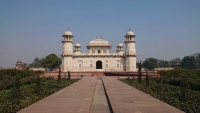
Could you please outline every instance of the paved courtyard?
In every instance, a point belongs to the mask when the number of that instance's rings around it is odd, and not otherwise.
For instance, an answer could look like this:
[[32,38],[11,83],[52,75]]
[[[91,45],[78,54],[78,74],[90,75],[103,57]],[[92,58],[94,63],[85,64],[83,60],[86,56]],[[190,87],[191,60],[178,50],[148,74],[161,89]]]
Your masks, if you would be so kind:
[[[182,111],[159,100],[153,97],[124,83],[120,81],[115,77],[102,77],[102,80],[96,77],[84,77],[84,78],[73,84],[39,101],[20,111],[18,112],[21,113],[113,113],[111,112],[118,113],[183,113]],[[107,92],[108,99],[107,97],[106,99],[106,94]],[[106,93],[105,92],[104,89],[104,85],[105,87]],[[110,107],[109,105],[110,102]]]

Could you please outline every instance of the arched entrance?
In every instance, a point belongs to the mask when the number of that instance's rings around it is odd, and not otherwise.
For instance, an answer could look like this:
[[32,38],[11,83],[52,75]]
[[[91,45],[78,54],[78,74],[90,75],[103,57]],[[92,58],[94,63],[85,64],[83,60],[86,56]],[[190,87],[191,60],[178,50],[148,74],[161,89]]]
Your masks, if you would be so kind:
[[96,64],[96,69],[102,69],[102,62],[101,61],[97,61]]

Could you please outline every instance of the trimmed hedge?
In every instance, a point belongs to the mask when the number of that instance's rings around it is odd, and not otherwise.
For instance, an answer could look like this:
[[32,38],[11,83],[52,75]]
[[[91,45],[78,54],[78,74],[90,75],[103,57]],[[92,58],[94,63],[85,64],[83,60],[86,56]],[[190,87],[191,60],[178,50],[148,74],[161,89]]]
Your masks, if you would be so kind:
[[1,87],[0,94],[0,113],[15,113],[20,110],[49,95],[79,80],[80,79],[75,79],[67,80],[64,78],[59,81],[61,82],[58,82],[51,77],[39,77],[39,74],[42,74],[42,72],[35,72],[27,70],[0,70],[1,77],[0,82]]
[[185,97],[181,96],[186,93],[185,90],[182,90],[181,87],[167,84],[165,83],[159,82],[153,78],[150,78],[150,82],[148,86],[147,86],[145,81],[142,81],[142,83],[138,83],[136,80],[130,79],[121,79],[119,80],[130,85],[140,90],[149,94],[154,97],[171,105],[186,112],[187,113],[200,113],[200,92],[198,91],[193,90],[189,89],[188,98],[187,100]]
[[[190,89],[198,91],[200,91],[200,69],[187,69],[177,68],[179,69],[169,70],[165,70],[159,71],[157,72],[161,75],[160,76],[164,78],[163,81],[163,83],[170,84],[170,85],[179,86],[180,84],[180,80],[183,78],[187,78],[189,83]],[[157,82],[161,80],[160,79],[159,77],[157,78],[154,79],[157,81]]]

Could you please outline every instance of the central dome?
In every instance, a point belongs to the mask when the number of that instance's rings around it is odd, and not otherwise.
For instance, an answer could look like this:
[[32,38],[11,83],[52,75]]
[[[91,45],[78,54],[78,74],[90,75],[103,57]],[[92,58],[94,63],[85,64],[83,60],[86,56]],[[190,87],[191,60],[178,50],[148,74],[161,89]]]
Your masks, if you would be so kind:
[[108,49],[111,49],[112,46],[108,44],[110,43],[106,40],[100,39],[95,38],[97,39],[90,41],[89,45],[85,46],[89,49],[92,47],[100,47],[101,48],[108,47]]
[[109,45],[109,42],[105,40],[101,39],[97,39],[90,41],[90,44],[88,45]]

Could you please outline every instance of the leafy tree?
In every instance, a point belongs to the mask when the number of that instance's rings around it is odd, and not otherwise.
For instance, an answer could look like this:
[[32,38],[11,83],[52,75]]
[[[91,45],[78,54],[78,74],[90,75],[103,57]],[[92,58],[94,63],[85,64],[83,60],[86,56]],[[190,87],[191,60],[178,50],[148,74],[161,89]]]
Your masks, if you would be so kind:
[[24,67],[27,66],[27,63],[23,63]]
[[182,59],[181,63],[181,67],[186,68],[195,68],[196,66],[195,61],[195,57],[193,56],[186,56]]
[[164,63],[164,67],[170,67],[171,66],[169,62],[165,60]]
[[200,67],[200,54],[198,54],[195,58],[195,62],[197,67]]
[[39,59],[37,56],[31,64],[29,64],[29,67],[43,67],[41,63],[43,59],[44,58]]
[[157,67],[170,67],[170,65],[168,61],[164,60],[157,60]]
[[39,63],[40,61],[40,60],[37,56],[34,60],[34,62]]
[[147,58],[142,64],[143,67],[150,70],[154,70],[156,68],[157,64],[157,59],[153,58]]
[[61,62],[61,58],[57,57],[57,55],[53,54],[51,54],[47,56],[41,61],[41,63],[43,67],[46,67],[50,69],[56,68],[56,67],[60,66]]
[[142,72],[142,66],[141,61],[140,61],[138,69],[138,83],[141,83],[142,78],[141,80]]

